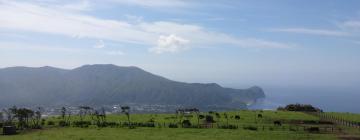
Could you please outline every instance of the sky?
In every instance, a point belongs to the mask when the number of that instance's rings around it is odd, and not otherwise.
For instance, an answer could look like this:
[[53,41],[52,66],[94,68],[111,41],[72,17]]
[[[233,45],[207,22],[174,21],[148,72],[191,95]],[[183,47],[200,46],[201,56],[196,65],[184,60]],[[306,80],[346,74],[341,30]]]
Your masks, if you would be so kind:
[[218,83],[224,86],[240,88],[256,85],[268,88],[295,87],[307,87],[347,89],[343,92],[359,91],[360,73],[360,1],[356,0],[256,0],[230,0],[226,1],[210,0],[83,0],[0,0],[0,67],[23,66],[37,67],[48,66],[70,69],[87,64],[113,64],[121,66],[136,66],[148,71],[177,81],[194,82]]

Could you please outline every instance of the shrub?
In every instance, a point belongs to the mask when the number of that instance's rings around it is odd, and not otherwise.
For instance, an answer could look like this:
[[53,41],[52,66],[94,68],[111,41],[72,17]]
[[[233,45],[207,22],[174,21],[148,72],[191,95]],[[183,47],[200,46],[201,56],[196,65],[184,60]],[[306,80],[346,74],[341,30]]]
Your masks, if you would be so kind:
[[44,126],[46,121],[45,119],[41,119],[41,125]]
[[192,126],[191,122],[188,120],[183,120],[182,123],[182,127],[184,128],[188,128]]
[[217,127],[220,127],[218,128],[225,129],[237,129],[239,128],[235,125],[221,125]]
[[209,123],[215,123],[213,116],[209,115],[206,115],[205,119],[206,117],[206,122]]
[[51,126],[55,125],[55,122],[53,121],[49,121],[48,120],[47,125]]
[[311,128],[307,128],[307,131],[311,133],[319,133],[320,132],[320,128],[318,127],[309,127]]
[[154,123],[155,121],[154,117],[153,119],[152,117],[148,122]]
[[273,131],[275,129],[273,127],[269,127],[269,131]]
[[91,122],[89,121],[74,121],[73,124],[74,127],[83,127],[81,128],[85,127],[89,127],[90,124],[91,126]]
[[62,120],[60,121],[59,121],[58,125],[62,127],[69,126],[69,125],[66,121]]
[[240,116],[238,115],[236,115],[235,118],[236,120],[240,120]]
[[101,124],[105,124],[105,128],[107,126],[113,127],[111,128],[115,127],[118,127],[120,125],[118,123],[114,122],[105,122]]
[[311,106],[313,105],[305,104],[290,104],[284,107],[279,107],[278,110],[281,111],[298,111],[313,112],[320,112],[322,111],[318,108]]
[[169,128],[178,128],[178,125],[176,124],[170,123],[169,126]]
[[289,130],[290,131],[298,131],[294,128],[290,127]]
[[306,124],[317,124],[317,121],[313,120],[304,120],[303,123]]
[[259,129],[257,127],[253,126],[244,126],[243,129],[248,130],[257,131]]

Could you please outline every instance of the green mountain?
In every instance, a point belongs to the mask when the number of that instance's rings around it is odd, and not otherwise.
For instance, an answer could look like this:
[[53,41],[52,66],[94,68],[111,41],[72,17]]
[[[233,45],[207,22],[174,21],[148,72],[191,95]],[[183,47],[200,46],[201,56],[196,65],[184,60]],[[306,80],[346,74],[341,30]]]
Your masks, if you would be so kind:
[[223,109],[238,108],[245,108],[246,104],[254,102],[258,99],[265,97],[263,90],[258,87],[254,87],[247,89],[238,89],[226,88],[214,83],[207,84],[176,82],[150,73],[136,67],[123,67],[112,65],[87,65],[70,70],[48,67],[33,68],[25,67],[13,67],[0,69],[0,106],[25,105],[102,105],[125,104],[129,103],[140,104],[175,105],[204,108],[219,108]]

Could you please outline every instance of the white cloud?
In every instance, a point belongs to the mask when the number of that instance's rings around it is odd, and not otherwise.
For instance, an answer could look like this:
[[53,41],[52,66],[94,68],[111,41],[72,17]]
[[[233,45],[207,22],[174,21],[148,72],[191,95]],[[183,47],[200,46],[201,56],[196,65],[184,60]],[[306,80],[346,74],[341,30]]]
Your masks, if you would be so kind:
[[89,1],[85,0],[82,0],[82,1],[75,3],[70,4],[66,4],[62,6],[58,6],[61,8],[69,10],[85,11],[87,11],[91,10],[91,6],[92,6]]
[[346,32],[333,30],[314,29],[304,28],[280,28],[278,29],[270,29],[270,31],[277,32],[286,32],[290,33],[307,34],[317,35],[330,36],[349,36],[350,34]]
[[139,16],[131,15],[125,15],[125,16],[130,22],[139,23],[143,22],[143,17]]
[[[181,48],[182,51],[184,47],[189,47],[228,45],[233,45],[243,47],[259,47],[282,48],[293,47],[291,45],[284,43],[270,41],[254,38],[240,38],[218,32],[214,32],[198,25],[186,24],[182,24],[174,22],[163,21],[151,22],[146,22],[142,20],[138,20],[138,22],[134,23],[127,21],[105,19],[99,18],[70,10],[67,11],[62,9],[52,8],[32,3],[28,3],[13,1],[0,0],[0,30],[10,30],[35,32],[81,38],[88,38],[100,40],[109,40],[117,42],[141,44],[143,45],[159,47],[159,36],[164,35],[171,35],[166,38],[179,43],[176,45],[168,45],[163,48]],[[136,1],[146,3],[148,1]],[[172,52],[170,51],[161,51],[164,52]],[[164,36],[162,40],[166,40]]]
[[78,48],[74,48],[59,46],[51,46],[32,44],[18,43],[17,41],[16,43],[12,42],[1,42],[0,45],[0,50],[16,50],[25,51],[23,50],[30,51],[48,52],[58,52],[75,53],[79,53],[90,52],[87,50]]
[[188,3],[184,0],[109,0],[111,1],[124,4],[132,5],[136,5],[146,7],[181,7],[188,6]]
[[149,51],[155,53],[159,54],[167,52],[169,52],[173,53],[182,51],[188,49],[187,45],[189,42],[190,41],[183,38],[182,38],[173,34],[172,35],[166,36],[161,35],[158,40],[157,45],[158,46],[149,49]]
[[116,56],[121,55],[125,55],[125,53],[121,51],[110,51],[106,52],[106,54]]
[[97,42],[93,47],[93,48],[100,49],[104,48],[105,46],[105,44],[103,40],[98,40]]
[[360,21],[352,20],[350,21],[345,21],[342,25],[343,27],[355,29],[360,29]]

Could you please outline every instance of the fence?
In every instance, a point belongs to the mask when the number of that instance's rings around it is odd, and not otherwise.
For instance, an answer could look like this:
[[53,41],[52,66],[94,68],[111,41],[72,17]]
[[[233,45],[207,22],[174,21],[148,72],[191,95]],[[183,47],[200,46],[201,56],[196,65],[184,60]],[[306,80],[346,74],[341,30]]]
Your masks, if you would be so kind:
[[360,122],[358,122],[347,120],[338,116],[335,116],[330,114],[319,112],[315,113],[307,113],[313,115],[314,115],[320,118],[320,120],[323,120],[332,122],[336,124],[349,127],[358,128],[360,131]]

